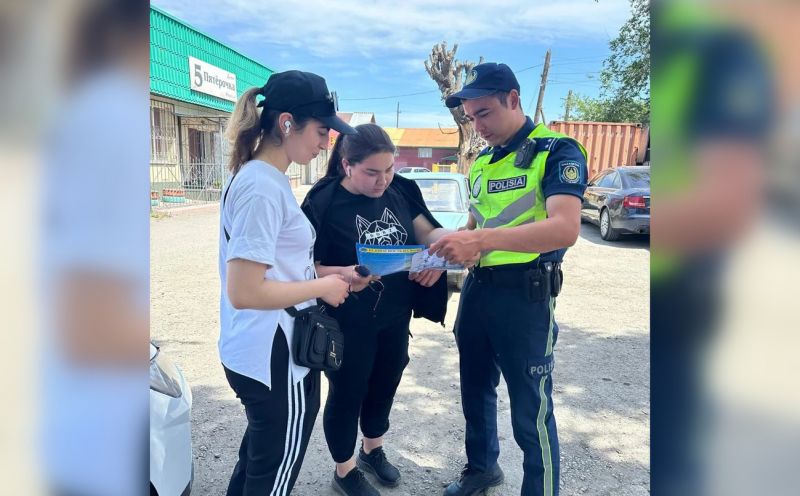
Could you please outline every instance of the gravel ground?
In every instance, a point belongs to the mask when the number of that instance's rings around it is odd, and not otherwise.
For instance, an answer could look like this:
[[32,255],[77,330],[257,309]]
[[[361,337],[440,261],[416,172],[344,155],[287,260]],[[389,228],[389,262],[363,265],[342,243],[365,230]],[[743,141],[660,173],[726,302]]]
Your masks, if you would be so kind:
[[[561,328],[556,351],[554,402],[561,446],[561,495],[649,495],[649,251],[646,239],[633,238],[610,244],[601,240],[596,226],[584,225],[577,245],[568,252],[565,262],[565,285],[555,314]],[[151,336],[182,369],[194,395],[192,419],[196,477],[193,495],[224,495],[245,425],[244,411],[225,380],[217,353],[219,280],[217,271],[218,207],[175,212],[151,221]],[[404,483],[394,489],[380,489],[384,495],[440,495],[444,484],[458,476],[465,459],[463,451],[463,418],[460,405],[457,352],[451,332],[460,294],[452,294],[445,328],[421,319],[412,322],[411,360],[398,391],[385,446],[389,457],[400,466]],[[294,493],[299,496],[335,494],[329,486],[333,468],[323,437],[320,413]],[[518,495],[522,477],[521,454],[512,435],[507,392],[501,381],[498,422],[501,450],[500,462],[506,474],[506,482],[490,493],[496,495]],[[323,379],[323,402],[328,389]]]

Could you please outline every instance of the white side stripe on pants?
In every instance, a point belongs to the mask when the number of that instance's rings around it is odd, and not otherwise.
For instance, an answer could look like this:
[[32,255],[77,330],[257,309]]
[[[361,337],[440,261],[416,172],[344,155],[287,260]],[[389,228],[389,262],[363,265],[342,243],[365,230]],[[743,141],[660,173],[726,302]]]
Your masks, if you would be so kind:
[[291,455],[291,461],[286,472],[286,476],[281,493],[281,496],[286,496],[291,475],[295,464],[299,456],[301,449],[303,433],[303,424],[305,412],[305,394],[303,381],[302,380],[297,383],[296,388],[297,396],[300,406],[300,411],[296,427],[295,441],[293,451]]
[[[297,421],[302,417],[304,412],[296,412],[297,390],[293,385],[292,366],[290,359],[287,365],[288,369],[287,374],[287,405],[288,411],[284,453],[283,458],[277,472],[273,487],[270,492],[270,496],[281,496],[285,495],[285,484],[290,478],[291,468],[295,461],[289,462],[291,455],[295,450],[295,445],[300,442],[298,436],[295,436]],[[287,462],[289,467],[287,472]],[[302,380],[300,384],[302,387]]]

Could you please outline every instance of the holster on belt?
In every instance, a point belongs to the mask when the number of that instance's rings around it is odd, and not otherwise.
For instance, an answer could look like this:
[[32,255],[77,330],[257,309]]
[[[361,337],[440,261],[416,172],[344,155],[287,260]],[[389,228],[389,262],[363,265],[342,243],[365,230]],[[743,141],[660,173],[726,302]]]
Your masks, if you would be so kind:
[[540,302],[546,300],[549,296],[556,297],[561,291],[563,276],[560,263],[545,262],[528,268],[509,269],[500,267],[476,268],[473,272],[474,276],[478,282],[506,288],[516,288],[524,292],[528,299],[533,302]]
[[551,296],[556,297],[560,294],[563,282],[563,273],[561,269],[561,263],[551,262],[542,263],[542,272],[548,274],[550,283],[550,292]]
[[531,301],[541,301],[545,299],[549,296],[556,297],[560,294],[563,281],[563,274],[560,263],[550,262],[544,262],[534,269],[527,271],[527,291]]

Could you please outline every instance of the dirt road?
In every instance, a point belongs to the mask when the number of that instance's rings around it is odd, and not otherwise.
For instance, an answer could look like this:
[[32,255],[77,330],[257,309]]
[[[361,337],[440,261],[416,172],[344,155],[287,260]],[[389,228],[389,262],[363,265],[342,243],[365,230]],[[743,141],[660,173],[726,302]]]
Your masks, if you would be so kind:
[[[556,348],[555,389],[554,397],[561,447],[562,495],[649,495],[649,251],[646,240],[632,239],[609,244],[601,240],[596,227],[584,225],[578,242],[565,258],[565,285],[555,314],[561,328]],[[193,429],[196,477],[193,495],[224,495],[245,424],[243,409],[226,383],[217,353],[219,289],[217,267],[218,209],[206,208],[151,220],[151,335],[183,371],[194,392]],[[411,362],[404,375],[392,414],[392,427],[386,438],[388,456],[399,464],[404,482],[396,489],[380,489],[383,495],[439,495],[444,484],[458,476],[465,459],[463,452],[463,418],[460,405],[457,352],[451,332],[460,294],[456,293],[450,298],[446,329],[421,319],[412,322]],[[329,485],[333,470],[322,432],[320,415],[293,495],[314,496],[334,494]],[[506,474],[506,483],[492,493],[496,495],[517,495],[521,484],[521,453],[512,436],[506,387],[501,383],[499,399],[500,462]]]

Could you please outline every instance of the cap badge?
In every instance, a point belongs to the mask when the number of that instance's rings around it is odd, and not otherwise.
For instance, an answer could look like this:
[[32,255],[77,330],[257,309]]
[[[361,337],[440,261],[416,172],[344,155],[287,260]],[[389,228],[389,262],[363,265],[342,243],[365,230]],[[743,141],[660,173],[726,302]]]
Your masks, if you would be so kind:
[[476,80],[478,74],[476,69],[472,69],[468,76],[467,77],[465,82],[465,86],[470,84]]

